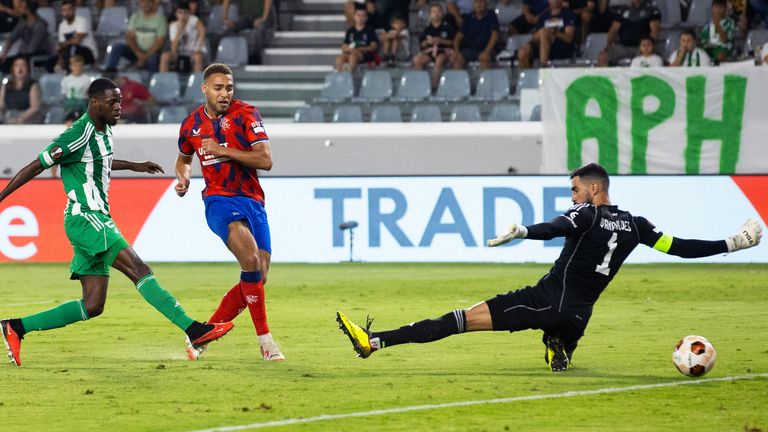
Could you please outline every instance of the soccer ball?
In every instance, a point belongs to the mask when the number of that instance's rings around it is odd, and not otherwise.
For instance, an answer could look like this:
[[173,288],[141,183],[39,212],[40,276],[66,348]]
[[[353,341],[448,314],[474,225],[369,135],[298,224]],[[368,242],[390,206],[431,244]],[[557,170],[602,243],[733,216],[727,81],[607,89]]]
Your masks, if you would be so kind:
[[705,337],[694,335],[689,335],[680,340],[676,345],[672,355],[673,362],[679,371],[686,376],[697,377],[703,376],[707,373],[714,367],[716,359],[716,352],[712,344]]

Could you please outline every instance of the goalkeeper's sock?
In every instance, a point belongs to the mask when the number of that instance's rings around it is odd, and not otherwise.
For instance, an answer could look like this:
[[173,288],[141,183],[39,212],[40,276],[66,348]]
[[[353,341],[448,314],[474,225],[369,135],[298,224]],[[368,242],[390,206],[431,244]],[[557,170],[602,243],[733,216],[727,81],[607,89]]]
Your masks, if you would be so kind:
[[218,323],[229,322],[235,319],[247,306],[241,290],[240,281],[235,286],[230,289],[223,297],[218,307],[208,321],[210,323]]
[[466,312],[462,309],[457,309],[435,319],[425,320],[413,323],[394,330],[379,332],[372,332],[370,338],[372,346],[378,342],[380,348],[384,348],[395,345],[407,343],[426,343],[436,341],[449,336],[465,332],[466,326]]
[[183,308],[174,296],[162,288],[155,278],[154,274],[148,274],[139,280],[136,284],[137,289],[144,299],[168,319],[181,329],[186,330],[191,324],[195,322],[192,318],[188,316]]
[[242,293],[250,313],[257,335],[261,336],[270,332],[267,322],[265,303],[265,292],[260,271],[247,272],[243,271],[241,274],[241,281],[240,285]]
[[36,314],[21,318],[20,322],[23,328],[21,332],[11,323],[15,331],[22,337],[25,333],[33,331],[49,330],[51,329],[60,328],[72,323],[88,320],[89,316],[87,312],[82,299],[67,302],[56,307]]

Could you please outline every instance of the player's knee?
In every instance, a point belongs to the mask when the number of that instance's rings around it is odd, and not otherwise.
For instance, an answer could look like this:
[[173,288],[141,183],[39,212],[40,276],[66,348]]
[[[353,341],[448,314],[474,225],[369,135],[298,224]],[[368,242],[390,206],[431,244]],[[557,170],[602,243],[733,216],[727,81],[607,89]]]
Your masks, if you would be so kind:
[[104,309],[104,302],[97,300],[90,300],[86,299],[84,302],[84,305],[89,318],[94,318],[102,314]]
[[260,259],[258,253],[254,253],[246,256],[242,258],[241,263],[242,269],[245,271],[261,271],[261,264]]

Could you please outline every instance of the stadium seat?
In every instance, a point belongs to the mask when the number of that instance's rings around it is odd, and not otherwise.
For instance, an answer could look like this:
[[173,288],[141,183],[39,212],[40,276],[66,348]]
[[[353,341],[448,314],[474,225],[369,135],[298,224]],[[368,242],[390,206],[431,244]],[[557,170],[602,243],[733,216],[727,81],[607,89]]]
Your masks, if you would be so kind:
[[678,30],[673,30],[668,33],[664,46],[664,51],[662,55],[662,59],[666,62],[672,54],[676,51],[679,46],[680,36],[681,32]]
[[102,37],[117,37],[122,35],[126,32],[129,18],[127,8],[120,6],[113,7],[108,7],[104,8],[99,16],[95,35]]
[[700,26],[711,20],[711,10],[712,0],[691,0],[688,15],[684,25],[689,26]]
[[355,105],[342,105],[335,108],[332,119],[333,123],[337,123],[362,122],[362,111],[360,107]]
[[382,70],[366,70],[363,78],[359,95],[357,100],[365,102],[380,102],[389,99],[392,95],[392,81],[389,72]]
[[144,83],[144,79],[142,75],[139,71],[133,70],[124,70],[120,72],[120,75],[124,76],[130,80],[141,83]]
[[661,28],[676,28],[681,22],[680,2],[677,0],[657,0],[657,5],[661,13]]
[[341,72],[331,72],[326,75],[324,81],[320,96],[314,99],[313,102],[343,102],[351,100],[354,95],[354,84],[352,74],[346,71]]
[[425,100],[429,98],[431,94],[431,85],[428,71],[418,70],[408,70],[403,72],[397,88],[397,95],[392,99],[401,102],[417,102]]
[[519,89],[539,89],[541,85],[540,75],[538,69],[526,69],[521,71],[519,75],[518,86]]
[[181,99],[182,102],[188,104],[201,104],[205,102],[205,96],[200,89],[203,82],[203,72],[195,72],[188,76]]
[[[744,53],[749,55],[753,55],[755,47],[761,46],[760,47],[768,41],[768,29],[752,29],[748,34],[745,41]],[[763,52],[762,54],[764,57],[767,53]]]
[[55,10],[51,7],[39,7],[37,10],[37,15],[41,18],[47,23],[48,27],[48,31],[49,35],[57,35],[57,30],[56,15]]
[[61,83],[64,75],[56,74],[44,74],[40,77],[39,82],[43,103],[52,106],[61,103],[63,98],[61,92]]
[[370,122],[402,122],[402,113],[400,107],[397,105],[377,105],[372,109]]
[[521,119],[520,107],[516,104],[508,103],[500,103],[493,106],[490,114],[489,121],[520,121]]
[[484,101],[499,101],[509,97],[510,93],[509,77],[507,73],[506,69],[490,69],[482,71],[477,84],[475,95],[470,99]]
[[450,117],[450,121],[455,122],[476,122],[481,121],[481,116],[479,107],[477,105],[469,104],[461,104],[453,107],[451,111]]
[[66,113],[62,106],[50,106],[46,111],[44,122],[46,124],[62,124],[64,121]]
[[421,105],[414,108],[411,114],[411,122],[441,122],[442,120],[441,112],[439,107],[435,105]]
[[[211,8],[206,25],[206,28],[209,33],[221,33],[221,30],[225,28],[223,13],[223,5],[217,4]],[[230,3],[229,14],[229,18],[234,21],[237,20],[238,14],[238,5],[235,3]]]
[[581,56],[577,61],[577,65],[589,65],[596,64],[598,60],[598,57],[602,49],[606,46],[607,40],[607,33],[590,33],[587,37],[584,43]]
[[460,101],[469,97],[471,92],[470,88],[469,73],[465,70],[448,70],[443,72],[438,85],[436,96],[432,99],[439,101]]
[[176,72],[157,72],[151,76],[148,90],[149,90],[159,104],[171,104],[176,102],[179,100],[180,92],[180,85],[178,75]]
[[166,124],[179,124],[186,118],[189,113],[187,109],[183,106],[165,106],[160,109],[157,119],[157,123]]
[[305,106],[297,109],[294,115],[294,123],[324,123],[324,115],[321,107],[317,106]]
[[246,38],[241,36],[225,36],[219,42],[215,61],[229,65],[231,67],[237,67],[247,65],[249,52]]
[[542,120],[541,115],[541,105],[538,105],[534,106],[530,116],[529,121],[540,121]]

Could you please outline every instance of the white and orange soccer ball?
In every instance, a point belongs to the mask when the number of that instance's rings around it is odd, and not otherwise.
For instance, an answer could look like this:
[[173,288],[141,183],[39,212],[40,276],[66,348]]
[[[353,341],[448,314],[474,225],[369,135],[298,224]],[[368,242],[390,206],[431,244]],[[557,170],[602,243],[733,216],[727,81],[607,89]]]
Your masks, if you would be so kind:
[[697,377],[703,376],[711,370],[715,364],[717,355],[714,347],[707,339],[701,336],[693,335],[689,335],[680,340],[676,345],[672,355],[673,362],[679,371],[686,376]]

